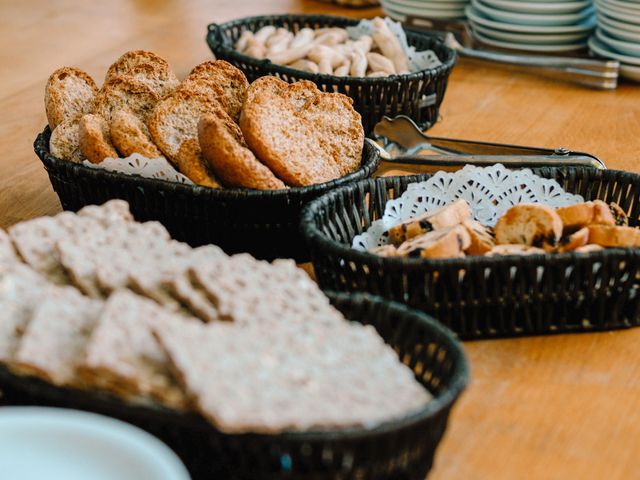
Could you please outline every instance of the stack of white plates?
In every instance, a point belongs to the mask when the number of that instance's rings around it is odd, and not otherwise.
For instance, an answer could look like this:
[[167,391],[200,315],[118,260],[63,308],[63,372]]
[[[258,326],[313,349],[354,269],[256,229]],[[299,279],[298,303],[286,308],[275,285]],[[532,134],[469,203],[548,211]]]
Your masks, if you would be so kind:
[[447,20],[464,18],[465,12],[465,7],[469,4],[469,0],[381,0],[381,4],[386,15],[396,20],[403,21],[409,16]]
[[592,0],[472,0],[471,5],[465,11],[474,36],[479,41],[490,46],[515,50],[539,52],[567,52],[585,48],[589,37],[595,26],[595,18]]
[[589,40],[589,46],[592,52],[599,56],[619,60],[621,64],[620,72],[623,76],[640,82],[640,2],[636,0],[595,0],[597,15],[597,31]]

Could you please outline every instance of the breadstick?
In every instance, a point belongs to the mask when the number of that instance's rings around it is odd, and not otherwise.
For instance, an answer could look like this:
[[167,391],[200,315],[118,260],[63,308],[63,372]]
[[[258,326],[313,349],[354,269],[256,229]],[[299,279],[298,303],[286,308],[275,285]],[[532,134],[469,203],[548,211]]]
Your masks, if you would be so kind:
[[364,54],[368,53],[371,49],[373,44],[373,40],[371,36],[364,35],[352,43],[353,47],[359,50]]
[[305,46],[299,47],[294,49],[292,48],[287,49],[269,56],[270,61],[277,64],[286,65],[297,61],[305,58],[313,47],[313,43]]
[[309,44],[313,41],[315,35],[313,30],[309,28],[303,28],[295,35],[289,47],[293,49],[305,46]]
[[319,66],[315,62],[305,59],[300,59],[288,65],[289,67],[301,70],[312,73],[319,73]]
[[335,69],[333,73],[336,76],[349,76],[350,68],[352,63],[348,60],[342,64]]
[[255,36],[247,39],[247,47],[244,53],[249,56],[260,59],[264,58],[266,53],[266,48],[263,42],[259,41]]
[[266,44],[267,39],[276,32],[276,27],[272,26],[268,25],[270,26],[265,26],[260,29],[254,34],[254,38],[259,42],[263,44]]
[[321,65],[321,62],[326,61],[330,64],[332,69],[337,67],[346,61],[347,58],[341,53],[333,48],[329,47],[325,45],[316,45],[308,52],[308,58],[313,61]]
[[379,71],[374,71],[367,74],[367,77],[372,78],[385,77],[389,75],[389,73],[385,71],[383,71],[377,70]]
[[386,57],[378,53],[372,52],[365,54],[371,71],[375,72],[380,71],[388,73],[387,75],[395,74],[396,72],[393,62]]
[[372,35],[373,39],[383,55],[392,61],[395,67],[396,72],[401,72],[408,71],[408,60],[405,53],[402,48],[398,39],[390,30],[385,21],[381,17],[377,17],[372,21],[373,27],[373,31]]
[[248,46],[249,39],[251,39],[255,36],[252,34],[254,33],[249,30],[244,30],[246,31],[243,31],[237,42],[235,47],[237,51],[244,52]]
[[348,39],[348,33],[344,30],[337,31],[331,31],[315,37],[314,43],[320,45],[326,45],[330,46],[337,45],[344,42]]
[[366,73],[367,67],[367,59],[365,55],[359,50],[355,50],[351,55],[351,63],[350,72],[351,76],[358,77],[364,77]]
[[268,39],[267,43],[268,51],[267,56],[276,53],[286,50],[289,46],[293,38],[293,34],[291,32],[284,30],[282,33],[278,32]]

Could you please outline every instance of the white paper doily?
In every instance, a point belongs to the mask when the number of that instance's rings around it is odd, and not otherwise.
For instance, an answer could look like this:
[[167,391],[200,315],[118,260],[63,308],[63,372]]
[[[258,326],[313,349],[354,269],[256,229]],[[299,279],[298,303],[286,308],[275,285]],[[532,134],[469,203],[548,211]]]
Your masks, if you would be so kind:
[[150,159],[137,153],[135,153],[125,158],[106,158],[99,164],[94,164],[86,160],[82,164],[94,168],[101,168],[109,171],[118,172],[131,175],[136,175],[147,178],[167,180],[167,181],[193,185],[192,181],[180,173],[163,157]]
[[353,239],[352,248],[365,251],[388,243],[387,234],[388,229],[423,213],[431,211],[461,198],[469,203],[474,218],[484,225],[494,226],[498,218],[512,206],[521,203],[539,203],[555,207],[565,206],[585,201],[581,196],[565,192],[555,180],[547,179],[537,176],[529,169],[512,171],[499,164],[488,167],[479,167],[468,165],[456,172],[439,172],[426,181],[410,184],[407,189],[400,197],[387,202],[383,217],[373,223],[367,231]]

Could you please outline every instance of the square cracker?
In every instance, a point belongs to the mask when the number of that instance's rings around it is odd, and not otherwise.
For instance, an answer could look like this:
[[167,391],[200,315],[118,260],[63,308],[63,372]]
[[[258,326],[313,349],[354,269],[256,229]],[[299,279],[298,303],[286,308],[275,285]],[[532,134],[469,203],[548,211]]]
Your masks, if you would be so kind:
[[102,302],[89,299],[73,289],[67,289],[58,296],[47,298],[37,306],[21,340],[13,361],[21,371],[34,374],[56,385],[69,385],[82,386],[76,374],[76,367],[80,364],[90,335],[97,322]]
[[186,407],[186,399],[181,389],[175,382],[169,370],[167,357],[156,341],[151,331],[152,326],[170,321],[174,316],[155,303],[126,290],[113,293],[106,303],[100,315],[99,321],[90,338],[86,350],[86,356],[80,368],[83,378],[88,383],[121,395],[141,396],[154,399],[169,407],[182,408]]
[[229,323],[199,324],[193,321],[155,323],[153,330],[168,355],[177,374],[198,410],[220,430],[229,433],[300,431],[364,426],[369,427],[410,414],[425,405],[431,396],[415,379],[412,371],[400,362],[392,348],[385,344],[372,327],[348,322],[328,324],[311,323],[239,326]]

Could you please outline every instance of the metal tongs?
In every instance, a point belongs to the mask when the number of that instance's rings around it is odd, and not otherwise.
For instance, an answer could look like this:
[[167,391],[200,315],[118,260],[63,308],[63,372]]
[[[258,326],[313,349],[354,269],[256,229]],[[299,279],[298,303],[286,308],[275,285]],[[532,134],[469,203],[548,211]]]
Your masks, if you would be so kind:
[[578,166],[602,169],[606,169],[605,163],[595,156],[588,153],[571,151],[564,148],[552,149],[474,141],[427,136],[408,116],[399,116],[392,119],[385,116],[374,128],[374,133],[381,146],[376,144],[382,151],[382,161],[376,174],[380,175],[393,170],[400,170],[416,173],[425,173],[440,170],[449,170],[461,168],[468,164],[483,166],[500,163],[509,168],[518,168],[552,166]]
[[412,16],[406,16],[405,25],[410,28],[436,30],[445,33],[444,40],[446,44],[460,55],[468,58],[524,67],[530,72],[552,77],[598,89],[609,90],[617,88],[620,64],[615,60],[604,60],[574,57],[565,57],[546,55],[535,55],[504,53],[491,50],[483,49],[474,38],[468,23],[464,21],[458,21],[442,20]]

